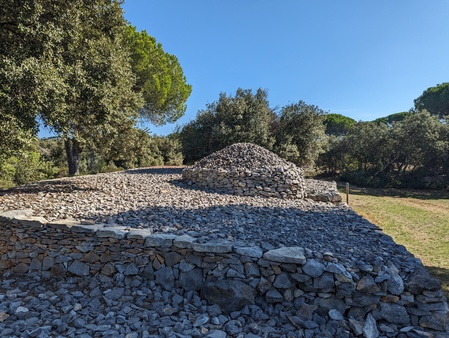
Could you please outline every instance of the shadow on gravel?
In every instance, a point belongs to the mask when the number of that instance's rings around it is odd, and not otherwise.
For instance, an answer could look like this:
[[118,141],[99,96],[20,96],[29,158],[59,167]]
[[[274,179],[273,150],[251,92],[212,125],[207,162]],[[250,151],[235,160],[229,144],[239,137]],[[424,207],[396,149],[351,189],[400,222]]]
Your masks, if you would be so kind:
[[145,168],[126,170],[124,173],[133,175],[138,174],[154,174],[158,175],[175,174],[182,174],[182,171],[183,167],[156,167],[152,168]]
[[397,245],[391,240],[379,244],[378,236],[373,236],[373,231],[380,229],[354,213],[339,209],[331,208],[327,210],[303,210],[293,207],[256,206],[244,203],[234,204],[184,208],[176,206],[159,206],[155,205],[141,208],[132,209],[122,212],[108,215],[94,214],[88,215],[98,223],[105,223],[122,225],[134,228],[149,228],[155,233],[187,233],[194,237],[206,237],[211,240],[218,239],[225,239],[233,241],[242,241],[248,244],[253,243],[259,245],[262,241],[271,244],[267,249],[272,249],[282,246],[300,246],[321,252],[331,251],[337,256],[347,256],[349,250],[357,252],[359,256],[363,255],[368,260],[373,260],[378,256],[383,255],[386,249],[393,254],[397,253],[403,255],[405,249]]
[[70,193],[76,191],[98,191],[98,189],[93,188],[89,187],[89,188],[78,186],[74,182],[61,180],[52,180],[50,181],[42,181],[37,183],[14,187],[7,189],[0,190],[0,196],[9,195],[29,193],[29,194],[44,193]]
[[[190,185],[181,179],[179,180],[174,180],[168,181],[168,183],[179,188],[195,191],[200,191],[212,194],[225,195],[236,196],[230,192],[221,191],[217,189],[215,189],[199,186],[194,184]],[[243,197],[245,196],[240,196]]]

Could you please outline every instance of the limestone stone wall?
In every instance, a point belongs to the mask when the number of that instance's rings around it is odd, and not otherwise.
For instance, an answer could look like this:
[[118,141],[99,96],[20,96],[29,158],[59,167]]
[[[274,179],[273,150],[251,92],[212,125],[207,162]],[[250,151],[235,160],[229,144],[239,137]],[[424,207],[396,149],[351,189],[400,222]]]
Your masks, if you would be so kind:
[[224,312],[236,311],[248,304],[264,302],[295,308],[297,315],[290,320],[301,326],[311,319],[314,311],[330,321],[337,321],[346,326],[353,336],[362,335],[376,337],[380,333],[384,336],[396,336],[401,331],[404,337],[414,327],[414,338],[419,327],[427,338],[433,335],[444,337],[449,328],[447,320],[448,307],[439,281],[431,277],[417,259],[407,271],[398,271],[394,265],[386,266],[374,261],[360,269],[345,266],[329,253],[317,253],[301,247],[283,247],[267,251],[257,247],[242,247],[234,243],[225,241],[201,243],[198,239],[185,235],[179,236],[167,233],[153,234],[144,229],[133,229],[122,226],[108,226],[103,224],[83,225],[72,222],[59,222],[47,223],[39,217],[30,217],[16,211],[0,216],[0,271],[20,274],[37,273],[49,278],[62,278],[73,275],[84,276],[123,274],[126,278],[138,275],[155,281],[166,289],[180,288],[199,291],[210,303],[218,304]]

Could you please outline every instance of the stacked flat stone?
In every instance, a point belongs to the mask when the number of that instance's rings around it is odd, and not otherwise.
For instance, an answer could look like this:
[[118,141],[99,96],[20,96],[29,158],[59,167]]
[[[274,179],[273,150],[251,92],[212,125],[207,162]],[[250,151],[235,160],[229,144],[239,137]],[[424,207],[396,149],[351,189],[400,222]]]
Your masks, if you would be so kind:
[[335,181],[324,181],[312,179],[306,179],[305,192],[305,197],[312,200],[316,201],[338,203],[342,201],[341,196],[338,191],[337,186]]
[[[27,293],[11,287],[1,299],[0,310],[0,335],[5,336],[48,337],[53,329],[63,336],[97,336],[99,332],[105,332],[102,336],[123,336],[121,330],[124,323],[134,331],[148,327],[155,338],[176,332],[181,336],[212,336],[214,330],[220,331],[220,337],[231,336],[250,331],[258,335],[272,327],[272,337],[404,337],[446,337],[449,330],[448,306],[439,281],[431,277],[419,261],[408,255],[409,270],[400,271],[394,263],[379,257],[369,264],[348,267],[330,252],[317,253],[302,247],[285,247],[266,249],[257,246],[247,247],[224,239],[203,243],[188,235],[154,234],[148,230],[98,224],[85,225],[74,222],[47,222],[43,217],[32,217],[29,209],[0,213],[0,273],[6,277],[13,273],[17,274],[40,275],[45,278],[95,278],[92,290],[76,292],[55,304],[56,295],[47,294],[44,288],[30,300],[18,298]],[[61,314],[53,308],[45,316],[55,316],[51,322],[38,316],[42,309],[47,309],[51,304],[59,306]],[[134,308],[147,315],[140,317],[125,318]],[[155,326],[172,327],[172,332],[155,331]],[[80,321],[72,326],[82,330],[75,332],[70,323],[76,319]],[[83,324],[91,321],[96,318],[95,324]],[[256,326],[264,329],[255,332]],[[275,315],[277,320],[269,321]],[[196,299],[192,305],[189,300]]]
[[223,192],[235,194],[241,196],[256,196],[286,198],[304,198],[304,181],[302,169],[260,146],[249,143],[236,143],[204,158],[194,165],[187,167],[183,170],[183,179],[191,184]]

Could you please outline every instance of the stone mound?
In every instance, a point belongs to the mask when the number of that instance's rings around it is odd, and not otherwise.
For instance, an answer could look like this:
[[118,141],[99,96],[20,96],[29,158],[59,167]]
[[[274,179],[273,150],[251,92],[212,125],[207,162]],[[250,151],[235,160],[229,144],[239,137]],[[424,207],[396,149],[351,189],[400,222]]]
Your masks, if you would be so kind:
[[212,154],[204,158],[192,166],[186,167],[183,171],[183,179],[191,184],[223,192],[244,196],[256,196],[290,198],[304,198],[305,185],[302,169],[290,162],[283,159],[262,147],[249,143],[236,143]]

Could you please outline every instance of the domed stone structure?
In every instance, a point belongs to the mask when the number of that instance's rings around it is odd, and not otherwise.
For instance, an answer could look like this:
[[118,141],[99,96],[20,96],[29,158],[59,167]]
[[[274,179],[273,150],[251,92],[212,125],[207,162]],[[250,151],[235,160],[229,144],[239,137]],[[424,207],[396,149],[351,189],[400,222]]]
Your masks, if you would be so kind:
[[302,169],[260,146],[249,143],[236,143],[212,154],[204,158],[192,166],[186,167],[183,171],[183,179],[191,184],[241,196],[257,196],[287,198],[305,198],[305,185]]

